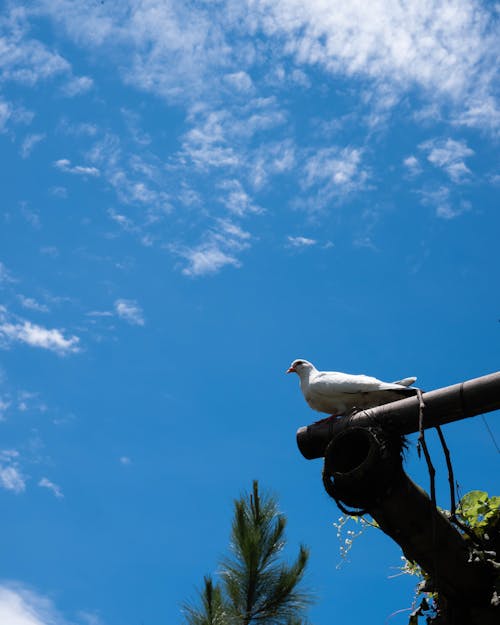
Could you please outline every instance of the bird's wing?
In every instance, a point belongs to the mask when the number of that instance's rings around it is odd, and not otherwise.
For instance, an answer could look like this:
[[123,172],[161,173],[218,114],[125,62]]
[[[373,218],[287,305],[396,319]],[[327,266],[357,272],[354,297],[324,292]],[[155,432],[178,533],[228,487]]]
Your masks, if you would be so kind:
[[355,375],[336,372],[318,372],[310,382],[314,385],[314,392],[323,395],[330,395],[333,393],[360,393],[384,390],[397,390],[402,388],[400,384],[387,383],[370,376],[362,375]]

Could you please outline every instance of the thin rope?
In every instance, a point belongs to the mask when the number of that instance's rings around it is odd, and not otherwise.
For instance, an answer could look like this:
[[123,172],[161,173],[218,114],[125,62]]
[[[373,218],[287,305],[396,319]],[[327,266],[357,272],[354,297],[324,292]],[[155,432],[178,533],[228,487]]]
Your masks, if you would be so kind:
[[419,457],[422,449],[427,464],[430,480],[430,491],[433,507],[436,508],[435,477],[436,472],[431,459],[425,439],[424,417],[425,403],[423,399],[422,392],[420,389],[416,389],[419,402],[419,434],[417,444],[417,449]]
[[456,509],[455,486],[453,467],[449,450],[443,433],[440,426],[438,424],[436,428],[441,444],[445,457],[448,473],[448,477],[450,492],[450,512],[453,518],[455,515]]
[[488,424],[484,415],[482,414],[481,413],[481,417],[486,428],[498,453],[500,454],[500,448],[491,429]]

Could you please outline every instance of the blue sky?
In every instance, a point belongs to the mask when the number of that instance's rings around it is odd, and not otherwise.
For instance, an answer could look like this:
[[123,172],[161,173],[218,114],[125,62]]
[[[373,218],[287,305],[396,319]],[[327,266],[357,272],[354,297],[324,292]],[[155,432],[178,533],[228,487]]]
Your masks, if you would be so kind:
[[[321,462],[305,462],[295,447],[295,429],[318,418],[304,403],[295,379],[283,374],[294,357],[308,358],[320,368],[374,375],[387,381],[416,374],[422,389],[433,389],[495,371],[498,367],[500,301],[498,279],[500,97],[498,91],[499,5],[458,0],[417,2],[323,2],[319,0],[111,1],[34,0],[30,3],[3,2],[0,20],[0,141],[3,200],[0,215],[0,508],[0,622],[11,625],[153,625],[182,623],[181,606],[227,549],[232,502],[256,477],[264,488],[276,493],[289,520],[290,557],[302,541],[312,548],[307,583],[318,599],[309,616],[316,625],[345,620],[385,622],[392,613],[411,606],[414,581],[396,576],[400,553],[384,536],[369,530],[354,545],[350,563],[338,570],[339,546],[333,525],[340,513],[321,488]],[[480,418],[445,427],[462,492],[478,487],[498,494],[498,455]],[[439,504],[448,506],[445,467],[430,433],[438,475]],[[407,469],[416,481],[427,487],[427,473],[412,447]],[[407,611],[389,618],[392,625],[407,623]],[[498,414],[486,416],[499,440]]]

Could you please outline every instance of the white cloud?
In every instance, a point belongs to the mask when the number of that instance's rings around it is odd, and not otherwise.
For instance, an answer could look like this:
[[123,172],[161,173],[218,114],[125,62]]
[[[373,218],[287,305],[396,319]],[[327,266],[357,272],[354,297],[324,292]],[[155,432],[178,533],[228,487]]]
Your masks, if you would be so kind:
[[307,192],[306,199],[297,201],[297,205],[303,205],[310,210],[314,211],[323,208],[332,202],[337,202],[349,194],[360,191],[366,188],[369,177],[368,169],[362,167],[362,150],[350,147],[341,148],[337,147],[330,147],[317,150],[312,156],[307,157],[303,168],[304,174],[300,184]]
[[183,269],[182,273],[189,276],[199,276],[208,275],[216,273],[226,265],[231,265],[237,267],[241,266],[239,261],[233,256],[221,250],[219,244],[213,243],[202,244],[195,248],[187,249],[180,254],[188,261],[188,266]]
[[93,612],[83,611],[79,611],[78,616],[81,621],[83,625],[103,625],[103,622],[101,618],[97,613]]
[[18,494],[25,491],[26,485],[26,479],[21,472],[18,461],[19,453],[15,450],[2,450],[0,453],[0,487]]
[[[114,3],[104,2],[76,3],[72,0],[38,0],[37,10],[62,26],[73,42],[114,60],[116,69],[124,82],[174,101],[216,101],[220,94],[221,78],[243,94],[255,87],[248,72],[260,62],[276,69],[270,83],[309,85],[307,70],[320,68],[334,77],[354,77],[371,84],[361,85],[386,107],[393,107],[404,92],[423,94],[429,100],[451,103],[453,120],[460,124],[492,127],[500,123],[500,111],[495,94],[498,77],[496,60],[499,49],[498,21],[493,6],[463,0],[408,2],[401,0],[346,1],[340,0],[260,0],[187,3],[162,0]],[[45,54],[58,56],[45,49]]]
[[21,412],[25,412],[28,410],[36,410],[42,412],[46,412],[47,408],[46,404],[40,401],[38,393],[36,393],[20,390],[22,391],[18,391],[17,404],[17,409]]
[[45,137],[44,133],[32,134],[27,136],[23,141],[20,151],[22,158],[27,158],[31,153],[36,145],[42,141]]
[[408,3],[396,0],[392,2],[378,0],[368,3],[358,0],[350,2],[312,0],[306,3],[301,0],[260,0],[256,13],[260,15],[260,27],[273,40],[281,36],[285,51],[294,56],[298,63],[322,67],[333,74],[370,78],[378,85],[399,90],[419,86],[431,97],[444,96],[461,105],[460,99],[479,92],[487,95],[496,79],[492,61],[498,52],[498,34],[493,15],[485,8],[467,1]]
[[38,483],[39,487],[46,488],[52,492],[56,498],[63,498],[64,496],[60,487],[45,477],[42,477]]
[[132,325],[138,325],[143,326],[145,322],[142,309],[135,300],[119,299],[114,302],[114,306],[116,313],[118,316]]
[[457,141],[449,138],[447,139],[433,139],[420,144],[419,148],[427,153],[427,159],[434,165],[444,170],[455,183],[463,181],[471,172],[465,163],[465,158],[474,155],[474,151],[468,147],[465,141]]
[[236,90],[245,93],[247,93],[251,91],[253,87],[253,82],[249,75],[244,71],[239,71],[234,73],[226,74],[224,77],[225,82],[232,86]]
[[251,197],[248,195],[239,181],[235,179],[228,180],[225,180],[219,184],[220,188],[226,191],[226,195],[221,198],[221,202],[225,205],[230,212],[240,217],[250,213],[258,213],[263,212],[261,208],[253,203]]
[[297,248],[309,247],[314,246],[317,242],[317,240],[301,236],[288,236],[287,238],[289,246]]
[[98,128],[96,124],[88,122],[77,122],[69,121],[66,119],[64,119],[60,122],[59,127],[63,133],[72,136],[87,136],[92,137],[96,135],[98,131]]
[[10,407],[11,403],[8,399],[4,399],[0,397],[0,421],[6,420],[5,419],[5,414],[9,407]]
[[0,260],[0,284],[3,283],[12,283],[16,281],[12,276],[10,272],[5,265]]
[[118,69],[124,81],[167,98],[177,100],[181,97],[193,98],[207,87],[203,79],[208,67],[225,67],[232,48],[224,42],[224,35],[218,20],[214,20],[210,6],[196,5],[187,6],[182,3],[157,0],[131,4],[126,2],[121,4],[99,3],[84,6],[71,0],[40,0],[39,6],[57,22],[63,25],[73,40],[95,50],[101,48],[102,54],[110,50],[120,50]]
[[44,255],[48,256],[52,258],[57,258],[59,255],[59,251],[57,247],[53,246],[44,246],[40,248],[40,253]]
[[122,107],[121,111],[127,126],[129,132],[135,142],[144,146],[151,144],[152,140],[149,134],[141,129],[141,116],[135,111]]
[[110,174],[109,180],[117,192],[119,198],[126,203],[137,203],[147,205],[153,208],[161,209],[162,212],[169,212],[170,208],[169,197],[167,193],[154,189],[144,181],[140,180],[133,180],[130,175],[124,170],[116,170]]
[[293,169],[296,164],[297,159],[295,146],[290,139],[279,142],[273,142],[262,145],[258,148],[253,156],[253,161],[250,166],[250,175],[253,186],[257,189],[264,187],[268,182],[270,177],[276,175],[283,174]]
[[5,346],[15,342],[20,342],[31,346],[49,350],[57,353],[63,355],[80,351],[79,345],[80,339],[76,336],[65,337],[62,330],[56,329],[49,329],[26,320],[18,320],[10,321],[5,308],[0,307],[0,342],[3,342]]
[[356,184],[356,178],[360,182],[364,180],[364,176],[360,174],[359,166],[361,162],[361,151],[353,148],[345,148],[341,149],[333,147],[321,149],[308,159],[305,166],[305,170],[306,176],[303,183],[308,187],[325,182],[329,185],[333,185],[339,188],[348,188]]
[[56,609],[51,600],[31,590],[20,584],[8,583],[3,582],[0,586],[0,623],[7,625],[64,625],[68,623]]
[[39,302],[33,298],[27,297],[20,294],[18,298],[20,301],[22,306],[27,309],[36,311],[41,312],[49,312],[49,308],[46,305]]
[[191,127],[184,135],[182,139],[182,148],[177,159],[183,166],[189,159],[200,171],[206,171],[210,168],[223,168],[227,170],[247,165],[248,155],[248,142],[258,133],[262,134],[286,122],[286,115],[280,108],[276,98],[251,98],[242,105],[233,107],[230,103],[223,109],[214,109],[200,105],[192,106],[187,119]]
[[211,111],[201,113],[201,119],[192,115],[191,120],[194,126],[185,135],[183,141],[183,152],[196,166],[202,169],[209,167],[222,167],[226,168],[233,167],[239,164],[240,159],[233,147],[227,143],[226,128],[229,115],[226,111]]
[[0,132],[3,131],[12,113],[11,106],[9,103],[3,100],[0,100]]
[[110,209],[107,211],[111,220],[118,224],[122,229],[128,232],[135,232],[138,230],[134,224],[131,219],[124,215],[116,212],[114,209]]
[[90,311],[86,313],[87,316],[96,317],[113,317],[114,313],[110,311]]
[[[94,144],[87,157],[94,163],[100,166],[104,176],[114,189],[120,201],[126,204],[141,205],[146,208],[146,222],[151,223],[171,211],[170,195],[163,189],[166,185],[164,168],[160,166],[159,159],[152,154],[147,152],[140,154],[128,154],[122,147],[123,140],[116,135],[108,133]],[[123,228],[127,219],[132,226],[129,219],[113,210],[109,210],[109,215],[116,221],[120,221]],[[138,226],[134,231],[139,232]]]
[[65,95],[69,97],[72,97],[83,94],[89,91],[93,86],[93,79],[89,77],[85,76],[79,77],[73,77],[63,86],[62,90]]
[[60,186],[54,186],[49,189],[50,194],[58,198],[65,199],[68,197],[68,191],[66,187]]
[[64,58],[57,53],[51,51],[41,42],[28,36],[27,10],[19,7],[14,7],[0,18],[0,29],[1,37],[0,41],[2,52],[0,64],[0,81],[13,81],[29,85],[33,85],[40,81],[50,78],[58,74],[70,72],[70,65]]
[[20,202],[20,210],[21,214],[27,223],[29,223],[33,228],[38,229],[41,227],[41,222],[40,217],[38,211],[29,208],[29,205],[25,202]]
[[472,209],[469,202],[462,200],[452,200],[450,189],[444,186],[442,186],[435,189],[419,191],[423,204],[434,207],[436,212],[436,216],[442,219],[449,220],[453,219],[466,212]]
[[204,241],[195,247],[179,246],[170,246],[171,250],[188,261],[188,265],[181,271],[185,275],[195,277],[214,274],[220,271],[223,267],[228,266],[241,267],[241,262],[233,255],[248,248],[251,235],[229,220],[218,220],[215,227],[206,233]]
[[485,96],[475,98],[471,101],[466,103],[466,107],[464,111],[458,113],[452,121],[456,126],[463,126],[471,128],[485,128],[498,135],[500,127],[500,108],[499,104],[493,96]]
[[411,176],[416,176],[422,172],[422,168],[418,159],[414,155],[410,155],[410,156],[404,159],[403,164],[407,168],[408,172]]
[[54,162],[54,166],[64,172],[74,174],[86,176],[91,176],[96,177],[100,175],[100,171],[96,167],[82,166],[79,165],[75,166],[71,166],[70,160],[66,159],[60,159]]

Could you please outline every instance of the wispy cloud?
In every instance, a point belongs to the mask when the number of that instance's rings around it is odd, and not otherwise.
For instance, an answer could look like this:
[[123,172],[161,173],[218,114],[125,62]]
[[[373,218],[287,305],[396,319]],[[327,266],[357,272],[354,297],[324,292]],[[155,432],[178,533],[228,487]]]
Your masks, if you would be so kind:
[[35,592],[31,589],[22,584],[12,582],[12,583],[3,582],[0,586],[0,622],[6,625],[67,625],[68,621],[64,618],[55,607],[52,601],[48,598]]
[[56,498],[63,498],[64,496],[60,487],[56,484],[45,477],[42,477],[38,483],[38,486],[45,488],[49,490],[53,493]]
[[28,158],[37,144],[44,140],[46,135],[43,133],[37,133],[31,134],[26,136],[22,143],[20,151],[22,158]]
[[282,37],[283,50],[292,55],[302,65],[320,66],[332,74],[369,79],[387,95],[389,88],[393,93],[390,99],[394,104],[398,99],[397,94],[416,86],[420,87],[429,99],[445,98],[457,109],[473,109],[475,100],[485,99],[493,90],[496,79],[493,60],[498,52],[498,31],[493,12],[464,0],[458,0],[445,6],[440,3],[421,3],[414,5],[400,2],[384,3],[346,3],[339,0],[327,3],[319,2],[304,3],[299,0],[263,0],[252,19],[260,18],[260,28],[270,38]]
[[240,71],[232,73],[226,74],[224,77],[224,81],[238,91],[246,93],[250,92],[253,88],[253,83],[251,77],[244,71]]
[[59,124],[58,127],[60,131],[69,136],[75,136],[80,137],[84,136],[89,137],[93,137],[97,135],[98,131],[98,127],[95,123],[87,122],[78,122],[70,121],[66,118],[63,118]]
[[41,81],[51,78],[56,75],[70,72],[71,68],[67,60],[57,53],[50,50],[40,41],[28,36],[29,27],[27,10],[17,7],[5,12],[0,19],[0,31],[2,35],[2,62],[0,66],[0,81],[12,81],[29,85],[33,85]]
[[422,190],[419,193],[423,204],[433,207],[435,210],[436,216],[442,219],[449,220],[453,219],[466,212],[472,209],[469,201],[458,199],[453,199],[449,187],[441,186],[434,189]]
[[138,232],[139,230],[135,225],[131,219],[124,214],[120,213],[113,209],[109,209],[108,214],[111,220],[120,226],[124,231],[131,232]]
[[457,141],[449,138],[447,139],[433,139],[420,144],[419,148],[427,153],[427,157],[428,161],[437,167],[443,169],[455,183],[462,182],[472,173],[465,163],[465,158],[469,157],[474,155],[474,151],[468,147],[465,141]]
[[317,244],[317,240],[309,238],[302,236],[287,236],[288,246],[296,248],[300,248],[309,247],[313,246]]
[[29,207],[29,204],[26,202],[20,202],[20,212],[25,221],[30,224],[33,228],[37,229],[41,229],[41,222],[39,212]]
[[240,217],[250,213],[258,213],[262,212],[262,208],[258,206],[254,203],[249,195],[244,189],[241,183],[237,179],[223,180],[218,187],[225,191],[225,195],[221,197],[221,203],[226,206],[230,212]]
[[297,157],[295,145],[291,139],[286,139],[281,141],[271,141],[259,146],[252,155],[250,166],[250,178],[254,188],[260,189],[266,186],[270,179],[274,176],[290,172],[295,166],[297,161]]
[[464,110],[457,113],[452,121],[455,125],[470,128],[484,128],[492,132],[493,134],[498,135],[500,128],[500,105],[497,99],[492,96],[486,95],[482,95],[467,102],[467,105]]
[[59,255],[59,251],[57,247],[53,246],[42,246],[40,249],[40,253],[46,256],[48,256],[52,258],[57,258]]
[[350,194],[359,192],[366,188],[370,175],[368,168],[362,164],[362,150],[351,147],[330,147],[318,150],[306,158],[304,166],[304,173],[300,182],[302,186],[307,192],[307,197],[298,203],[313,211],[322,209],[330,203],[340,201]]
[[48,306],[39,302],[33,298],[27,297],[21,294],[17,296],[22,306],[29,310],[33,310],[39,312],[45,312],[43,313],[49,312]]
[[228,220],[218,220],[215,226],[206,233],[204,241],[194,247],[182,246],[170,246],[171,251],[187,260],[188,264],[183,268],[182,273],[187,276],[196,277],[215,274],[226,266],[240,267],[241,265],[235,254],[248,248],[251,235],[235,224]]
[[189,158],[198,169],[215,168],[233,168],[240,164],[240,157],[234,148],[228,141],[226,128],[229,117],[229,113],[225,111],[192,112],[189,120],[193,126],[183,137],[183,151],[180,158]]
[[10,104],[4,100],[0,100],[0,132],[3,132],[12,113]]
[[76,336],[65,336],[63,330],[55,328],[49,329],[26,320],[20,320],[15,318],[11,318],[4,307],[0,307],[0,341],[4,346],[8,346],[13,343],[23,343],[33,347],[45,349],[63,355],[80,351],[79,343],[80,339]]
[[0,421],[2,421],[5,419],[5,415],[7,411],[11,405],[11,401],[7,399],[4,397],[0,397]]
[[[104,176],[114,189],[120,202],[131,205],[138,205],[146,208],[145,223],[152,223],[162,216],[170,212],[172,208],[170,195],[165,191],[166,184],[164,168],[160,166],[159,159],[149,152],[143,151],[139,154],[134,153],[130,154],[123,146],[123,140],[116,135],[108,133],[96,141],[89,152],[88,157],[94,164],[98,165]],[[112,210],[108,212],[111,216],[123,214]]]
[[183,274],[189,276],[200,276],[214,274],[227,265],[231,265],[235,267],[239,267],[240,263],[234,256],[224,252],[218,244],[214,242],[210,242],[201,244],[194,248],[186,248],[178,253],[188,261],[188,265],[182,270]]
[[11,273],[7,268],[4,263],[3,264],[0,260],[0,284],[3,283],[11,283],[16,282]]
[[68,196],[68,191],[66,187],[60,186],[54,186],[49,189],[49,193],[55,197],[62,199],[66,199]]
[[181,97],[194,97],[205,90],[203,78],[209,66],[225,67],[232,48],[225,43],[222,30],[209,7],[184,5],[180,3],[166,3],[161,0],[154,0],[134,6],[134,10],[117,10],[105,3],[80,7],[70,0],[40,0],[39,4],[57,23],[62,24],[72,37],[80,43],[93,49],[120,49],[119,71],[124,81],[141,89],[159,94],[163,97],[178,101]]
[[25,491],[26,486],[26,479],[22,473],[19,464],[19,452],[16,450],[0,450],[0,487],[18,494]]
[[100,175],[100,171],[96,167],[90,166],[80,166],[82,165],[71,166],[71,161],[67,159],[60,159],[54,162],[54,166],[62,171],[66,173],[88,176],[96,177]]
[[410,176],[415,176],[419,175],[422,171],[422,167],[418,159],[413,155],[411,155],[403,160],[403,164],[407,170]]
[[361,158],[362,152],[358,149],[349,147],[343,148],[338,148],[334,147],[321,149],[307,159],[305,167],[305,177],[303,182],[306,187],[310,187],[319,184],[325,184],[332,187],[336,187],[339,191],[352,189],[354,187],[358,187],[363,184],[367,176],[366,171],[360,170]]
[[142,309],[135,300],[119,299],[114,302],[114,306],[117,316],[126,321],[132,325],[136,325],[143,326],[145,323],[144,317]]
[[[189,3],[151,0],[118,10],[112,3],[76,4],[71,0],[38,0],[37,9],[63,28],[73,42],[115,59],[117,71],[125,83],[175,102],[214,101],[230,88],[234,97],[248,96],[259,89],[254,69],[263,57],[274,70],[266,76],[267,84],[309,86],[308,69],[318,68],[331,75],[357,79],[367,98],[370,93],[374,111],[368,118],[385,117],[379,113],[383,108],[394,107],[405,93],[417,93],[429,102],[450,106],[452,120],[460,125],[499,129],[500,111],[496,90],[498,75],[496,60],[499,49],[498,22],[494,6],[459,0],[450,3],[424,2],[415,6],[401,1],[369,3],[333,1],[263,0],[243,4],[228,0],[215,3]],[[35,51],[34,57],[46,57],[49,75],[57,71],[72,74],[66,60],[26,36],[26,27],[16,39],[11,35],[12,46],[28,43]],[[28,59],[24,72],[38,76],[41,70],[32,71],[30,54],[24,54]],[[212,158],[229,156],[219,149],[211,152]],[[16,25],[25,23],[24,12],[21,18],[10,18]],[[260,45],[250,45],[248,38],[257,39]]]
[[80,77],[71,77],[67,82],[62,88],[62,91],[66,96],[71,97],[77,96],[85,93],[92,89],[94,83],[93,79],[87,76],[82,76]]

